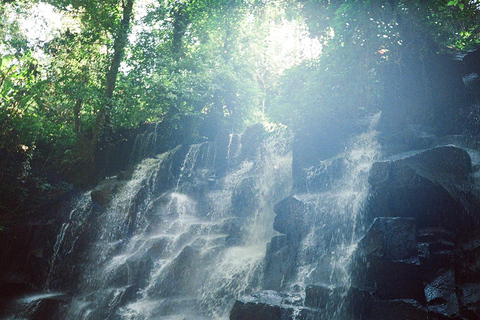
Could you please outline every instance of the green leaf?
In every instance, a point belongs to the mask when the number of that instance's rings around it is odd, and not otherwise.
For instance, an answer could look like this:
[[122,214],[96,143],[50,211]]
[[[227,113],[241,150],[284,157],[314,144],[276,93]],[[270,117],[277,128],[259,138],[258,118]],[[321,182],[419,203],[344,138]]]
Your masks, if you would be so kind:
[[2,57],[1,56],[0,63],[0,68],[4,65],[8,66],[7,65],[9,64],[13,57],[12,55],[6,55]]

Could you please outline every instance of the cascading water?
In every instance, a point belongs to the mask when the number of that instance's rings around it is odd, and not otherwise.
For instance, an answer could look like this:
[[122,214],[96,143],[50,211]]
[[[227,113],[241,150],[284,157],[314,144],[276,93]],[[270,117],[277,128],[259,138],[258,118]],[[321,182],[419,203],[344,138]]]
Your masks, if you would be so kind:
[[[243,152],[242,137],[232,135],[223,156],[216,143],[206,143],[177,148],[156,158],[144,160],[136,169],[130,181],[107,180],[101,187],[80,197],[57,238],[46,288],[51,291],[65,291],[74,298],[54,316],[59,319],[225,319],[235,299],[260,288],[266,244],[275,233],[272,227],[274,217],[273,205],[290,193],[291,179],[290,133],[284,128],[271,133],[254,152]],[[111,199],[102,205],[92,199],[95,193],[111,193]],[[225,158],[226,173],[220,177],[221,157]]]
[[[283,286],[287,290],[304,294],[306,285],[319,283],[327,287],[339,289],[331,299],[335,299],[327,306],[326,315],[328,319],[346,319],[342,311],[342,295],[346,294],[350,281],[349,273],[347,269],[349,258],[354,249],[356,244],[363,233],[361,214],[369,194],[368,174],[372,165],[380,156],[380,147],[376,140],[377,133],[375,127],[379,120],[381,114],[377,114],[372,118],[369,129],[352,140],[350,144],[337,159],[342,159],[342,167],[340,176],[330,184],[326,184],[323,192],[297,195],[294,197],[306,204],[306,208],[303,212],[307,227],[296,246],[297,254],[297,263],[294,276],[291,282]],[[329,169],[324,168],[316,171],[320,174],[326,174]],[[333,161],[325,161],[324,165]],[[310,173],[310,177],[314,177],[314,173]]]
[[[348,259],[362,233],[361,213],[369,192],[368,175],[371,166],[380,154],[374,127],[380,115],[376,115],[367,131],[352,140],[350,146],[334,159],[323,161],[319,167],[308,169],[306,176],[316,180],[316,175],[332,175],[319,181],[323,181],[322,191],[291,196],[292,136],[286,128],[279,128],[263,137],[264,131],[231,136],[221,142],[180,146],[168,152],[140,162],[128,181],[109,177],[96,188],[79,197],[59,231],[53,251],[49,274],[45,284],[45,293],[35,296],[34,303],[39,305],[44,296],[62,300],[62,306],[55,309],[52,319],[165,319],[226,319],[234,301],[244,295],[265,289],[273,289],[304,294],[306,286],[316,283],[331,288],[334,293],[324,311],[327,319],[345,319],[343,300],[349,286]],[[284,217],[273,207],[289,199],[302,205]],[[280,231],[283,218],[291,227]]]

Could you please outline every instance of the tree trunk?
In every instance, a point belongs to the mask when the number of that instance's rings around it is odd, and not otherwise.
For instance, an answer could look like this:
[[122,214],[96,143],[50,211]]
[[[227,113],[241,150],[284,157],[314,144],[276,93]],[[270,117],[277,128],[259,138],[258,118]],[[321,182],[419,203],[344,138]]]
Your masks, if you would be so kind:
[[114,41],[113,49],[114,49],[112,61],[106,77],[106,81],[105,96],[106,100],[104,105],[99,111],[97,116],[93,133],[91,146],[92,150],[91,149],[92,156],[98,145],[101,135],[105,128],[106,123],[108,122],[109,112],[111,108],[111,102],[114,91],[119,68],[125,53],[125,48],[127,44],[131,18],[132,17],[133,5],[134,0],[127,0],[123,5],[123,17],[117,34]]
[[82,131],[82,125],[80,113],[82,105],[83,102],[81,98],[77,98],[74,109],[74,114],[75,130],[77,141],[79,141],[83,138]]
[[172,10],[173,19],[172,44],[172,52],[173,56],[177,59],[181,58],[183,55],[182,44],[182,40],[190,20],[189,15],[187,11],[188,3],[178,3]]

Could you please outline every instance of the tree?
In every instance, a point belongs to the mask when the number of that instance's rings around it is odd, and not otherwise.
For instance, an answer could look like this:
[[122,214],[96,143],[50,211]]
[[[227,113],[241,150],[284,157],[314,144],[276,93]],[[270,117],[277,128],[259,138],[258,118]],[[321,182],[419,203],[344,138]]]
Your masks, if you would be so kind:
[[[105,96],[106,102],[99,112],[96,120],[91,143],[92,149],[96,149],[101,133],[106,123],[108,124],[109,120],[109,109],[111,109],[111,102],[115,88],[116,81],[120,65],[125,53],[125,48],[127,44],[133,7],[133,0],[127,0],[122,5],[123,9],[123,13],[122,19],[118,27],[114,38],[113,49],[113,55],[109,69],[106,78]],[[93,153],[96,150],[92,150],[89,152]]]

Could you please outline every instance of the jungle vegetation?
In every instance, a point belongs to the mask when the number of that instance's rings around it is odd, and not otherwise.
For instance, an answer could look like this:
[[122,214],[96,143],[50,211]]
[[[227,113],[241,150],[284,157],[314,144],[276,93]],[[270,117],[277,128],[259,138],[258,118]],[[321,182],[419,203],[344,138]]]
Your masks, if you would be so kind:
[[330,117],[356,117],[376,111],[382,104],[388,66],[402,66],[409,57],[426,57],[450,52],[474,49],[480,43],[479,2],[471,0],[329,0],[103,0],[2,0],[0,4],[0,157],[1,213],[5,216],[30,208],[71,188],[65,181],[75,184],[79,168],[88,168],[94,161],[99,150],[119,139],[119,132],[156,122],[173,132],[180,129],[189,132],[189,142],[212,137],[206,128],[216,126],[231,131],[239,131],[247,125],[260,121],[283,123],[295,130]]

